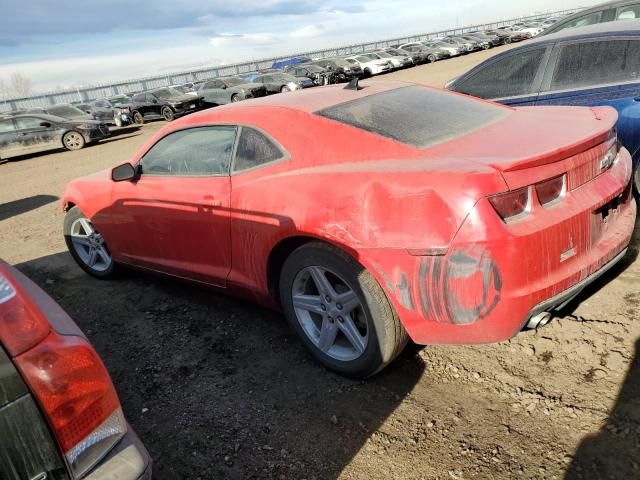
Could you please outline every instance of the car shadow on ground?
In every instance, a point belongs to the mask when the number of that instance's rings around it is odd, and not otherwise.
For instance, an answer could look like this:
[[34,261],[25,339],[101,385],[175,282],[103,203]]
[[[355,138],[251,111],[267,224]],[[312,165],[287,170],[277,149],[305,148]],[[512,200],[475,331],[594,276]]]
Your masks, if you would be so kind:
[[2,204],[0,204],[0,221],[34,210],[43,206],[57,201],[58,197],[51,195],[37,195],[28,197]]
[[635,354],[620,392],[606,422],[599,432],[584,438],[577,450],[565,476],[565,480],[596,479],[625,479],[640,478],[640,459],[638,455],[640,440],[640,340],[636,340]]
[[17,266],[49,293],[74,319],[92,341],[110,371],[129,421],[145,443],[154,459],[154,476],[173,479],[220,478],[336,478],[366,444],[369,439],[408,396],[425,373],[425,365],[415,349],[410,348],[379,375],[366,381],[352,381],[334,374],[319,366],[303,348],[280,314],[192,285],[134,271],[126,271],[120,280],[100,281],[85,275],[66,252],[29,261]]

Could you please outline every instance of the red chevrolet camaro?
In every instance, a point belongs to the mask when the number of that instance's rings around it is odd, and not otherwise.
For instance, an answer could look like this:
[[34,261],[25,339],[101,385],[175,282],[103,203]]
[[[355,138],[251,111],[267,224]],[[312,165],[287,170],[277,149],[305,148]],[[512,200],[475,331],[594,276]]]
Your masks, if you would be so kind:
[[328,87],[263,98],[204,111],[171,123],[150,140],[129,163],[69,183],[63,196],[65,237],[71,254],[83,269],[97,277],[110,277],[121,264],[207,284],[263,304],[281,308],[305,345],[326,366],[348,376],[366,377],[380,370],[402,350],[409,338],[420,344],[497,342],[510,338],[524,327],[537,325],[621,258],[630,242],[637,209],[630,190],[631,164],[629,153],[617,145],[614,109],[547,107],[515,109],[423,86],[391,82],[372,82],[358,88]]

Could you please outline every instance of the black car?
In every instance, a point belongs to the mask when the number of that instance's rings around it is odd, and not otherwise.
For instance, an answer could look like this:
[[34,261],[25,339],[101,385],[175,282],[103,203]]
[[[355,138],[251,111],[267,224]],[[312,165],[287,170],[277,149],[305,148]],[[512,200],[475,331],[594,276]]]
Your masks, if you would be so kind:
[[314,82],[307,78],[298,78],[289,74],[279,72],[281,73],[269,73],[262,75],[255,76],[252,81],[255,83],[260,83],[264,85],[268,94],[283,93],[316,86]]
[[359,65],[353,65],[342,58],[328,58],[326,59],[316,60],[310,63],[311,64],[320,66],[328,70],[334,74],[337,82],[344,82],[349,81],[355,78],[360,78],[364,77],[364,73],[362,69]]
[[493,47],[498,46],[504,44],[505,38],[509,38],[506,35],[502,36],[476,31],[478,32],[471,32],[465,33],[465,37],[471,37],[476,38],[481,41],[488,42],[492,48]]
[[552,34],[568,28],[582,27],[594,24],[604,23],[622,20],[631,20],[640,18],[640,0],[619,0],[598,5],[591,8],[582,10],[574,14],[568,16],[556,22],[543,31],[542,35]]
[[285,72],[299,79],[306,78],[312,80],[316,86],[325,85],[336,83],[334,73],[327,69],[318,65],[310,64],[304,64],[300,65],[292,65],[285,68]]
[[166,87],[144,92],[133,95],[129,106],[134,123],[141,124],[148,120],[159,119],[170,121],[177,117],[191,113],[200,109],[202,104],[200,99],[192,95],[187,95],[172,88]]
[[89,143],[96,142],[109,136],[109,129],[107,125],[98,121],[89,119],[67,119],[46,114],[30,113],[0,118],[0,159],[4,159],[45,150],[63,147],[69,150],[79,150]]
[[120,127],[131,123],[131,113],[127,105],[118,106],[112,103],[107,99],[98,99],[88,103],[75,104],[75,107],[87,113],[97,120]]

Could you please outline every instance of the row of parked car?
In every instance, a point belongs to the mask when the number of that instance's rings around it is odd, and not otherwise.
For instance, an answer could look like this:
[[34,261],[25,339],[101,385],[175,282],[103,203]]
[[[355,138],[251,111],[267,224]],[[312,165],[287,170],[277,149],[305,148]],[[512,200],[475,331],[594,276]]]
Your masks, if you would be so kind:
[[297,57],[275,62],[270,69],[235,76],[215,78],[93,100],[89,102],[76,102],[13,112],[0,118],[0,160],[62,146],[69,150],[76,150],[109,136],[109,125],[119,127],[154,120],[171,121],[178,117],[203,109],[267,95],[350,81],[356,78],[364,78],[418,65],[437,61],[531,38],[557,22],[561,17],[552,17],[533,22],[523,22],[493,30],[469,32],[424,41],[404,43],[381,49],[344,56],[319,59]]

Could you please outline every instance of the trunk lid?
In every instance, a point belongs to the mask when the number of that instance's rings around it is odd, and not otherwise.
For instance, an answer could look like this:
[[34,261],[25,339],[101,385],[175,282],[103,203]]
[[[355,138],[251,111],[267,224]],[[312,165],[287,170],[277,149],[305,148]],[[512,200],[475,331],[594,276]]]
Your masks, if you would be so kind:
[[[578,186],[596,177],[601,171],[600,162],[606,153],[608,146],[606,142],[615,126],[618,112],[608,107],[585,108],[581,107],[524,107],[515,109],[514,114],[487,127],[455,140],[430,148],[430,155],[465,158],[474,163],[490,166],[501,173],[511,191],[566,173],[569,181],[569,186]],[[529,132],[528,136],[522,133]]]

